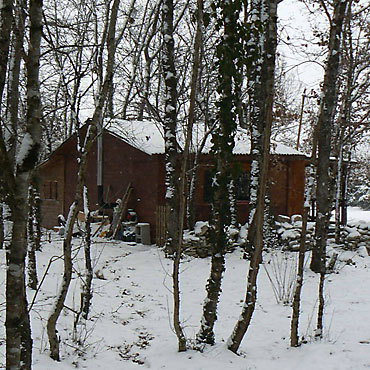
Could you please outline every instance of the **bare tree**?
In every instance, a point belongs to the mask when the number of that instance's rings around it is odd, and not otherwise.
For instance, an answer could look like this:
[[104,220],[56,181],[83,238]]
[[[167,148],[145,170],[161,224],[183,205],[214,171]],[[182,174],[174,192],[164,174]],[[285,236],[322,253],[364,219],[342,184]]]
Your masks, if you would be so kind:
[[231,167],[233,149],[235,144],[234,140],[237,124],[238,93],[240,86],[240,67],[243,51],[240,35],[241,30],[239,20],[242,5],[241,1],[232,1],[228,2],[218,1],[214,4],[214,16],[217,30],[221,34],[216,52],[218,75],[218,82],[217,91],[220,97],[217,103],[217,126],[212,135],[214,145],[212,151],[216,161],[212,187],[213,194],[211,227],[210,232],[210,241],[212,245],[211,270],[206,286],[207,296],[204,302],[200,329],[197,338],[199,344],[215,344],[214,326],[217,319],[217,310],[221,287],[223,273],[225,269],[225,256],[227,245],[227,228],[230,224],[230,206],[229,197],[230,183],[232,182]]
[[[63,282],[58,295],[54,309],[49,317],[47,325],[47,330],[50,346],[50,357],[57,361],[60,361],[59,341],[56,328],[56,324],[64,305],[71,279],[72,271],[72,258],[71,260],[73,226],[75,222],[78,210],[82,203],[82,198],[84,183],[84,178],[87,166],[88,154],[97,135],[97,125],[101,119],[104,106],[108,94],[110,82],[113,77],[113,59],[107,61],[104,82],[101,87],[98,103],[96,107],[92,118],[89,125],[89,129],[85,137],[85,141],[81,154],[75,197],[74,201],[70,208],[67,220],[65,234],[63,242],[64,266]],[[116,48],[115,33],[119,3],[119,0],[114,0],[110,11],[109,22],[107,37],[107,41],[108,47],[112,49],[112,53]]]
[[331,207],[330,200],[330,177],[329,172],[332,134],[337,97],[337,78],[339,69],[340,49],[342,34],[342,27],[348,1],[336,0],[334,4],[331,18],[324,2],[320,1],[329,17],[330,31],[328,50],[328,56],[323,85],[323,89],[318,124],[318,151],[317,174],[317,186],[316,190],[317,210],[315,242],[310,267],[314,272],[325,273],[325,252]]
[[[29,43],[26,66],[27,76],[27,102],[26,131],[19,148],[17,155],[12,157],[7,152],[2,129],[0,139],[0,157],[5,183],[6,200],[11,212],[12,228],[12,236],[7,257],[6,306],[6,369],[31,369],[32,355],[32,342],[29,315],[27,307],[25,276],[25,261],[27,249],[26,236],[28,209],[28,189],[33,170],[37,164],[40,146],[41,132],[41,103],[39,87],[39,71],[40,49],[42,22],[41,21],[42,1],[36,0],[30,2],[28,11],[30,26]],[[12,2],[2,2],[8,12],[7,16],[11,21]],[[3,91],[3,85],[1,85],[1,94]],[[10,80],[9,85],[13,85]]]
[[250,198],[250,215],[248,231],[248,242],[252,252],[248,274],[245,300],[240,318],[236,324],[228,342],[228,347],[233,353],[237,351],[251,321],[257,298],[257,278],[262,255],[263,241],[263,226],[265,202],[265,193],[269,161],[270,139],[272,119],[272,112],[274,93],[274,77],[277,36],[277,6],[280,0],[271,0],[267,1],[253,0],[251,4],[251,17],[248,25],[249,37],[247,44],[249,48],[247,66],[251,135],[251,150],[252,156]]

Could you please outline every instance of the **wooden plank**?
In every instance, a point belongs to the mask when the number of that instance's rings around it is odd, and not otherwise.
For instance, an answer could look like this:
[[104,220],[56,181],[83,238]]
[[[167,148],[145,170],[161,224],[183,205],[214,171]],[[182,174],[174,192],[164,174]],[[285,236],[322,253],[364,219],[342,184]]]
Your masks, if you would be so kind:
[[164,206],[157,206],[156,215],[156,242],[157,246],[161,247],[164,246],[166,239],[166,207]]
[[128,202],[133,189],[131,185],[131,183],[129,183],[125,193],[120,203],[116,212],[114,213],[112,222],[111,227],[108,233],[109,238],[110,237],[115,238],[119,230],[121,223],[122,222],[127,211]]

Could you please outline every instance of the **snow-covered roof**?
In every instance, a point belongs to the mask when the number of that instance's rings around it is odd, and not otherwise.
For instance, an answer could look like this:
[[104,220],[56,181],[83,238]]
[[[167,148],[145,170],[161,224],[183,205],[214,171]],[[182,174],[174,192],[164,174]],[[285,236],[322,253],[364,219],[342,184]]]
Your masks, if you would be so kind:
[[[130,145],[148,154],[161,154],[165,152],[163,128],[160,124],[149,121],[132,121],[115,119],[105,123],[104,128]],[[235,154],[245,155],[250,154],[250,139],[246,129],[239,128],[235,138],[235,146],[233,152]],[[271,141],[271,154],[282,155],[290,155],[305,156],[305,154],[278,142]],[[205,131],[203,126],[197,126],[193,131],[193,147],[197,147],[205,136]],[[211,148],[211,136],[209,135],[204,146],[202,153],[209,153]],[[179,136],[180,145],[183,140],[184,135],[180,133]]]

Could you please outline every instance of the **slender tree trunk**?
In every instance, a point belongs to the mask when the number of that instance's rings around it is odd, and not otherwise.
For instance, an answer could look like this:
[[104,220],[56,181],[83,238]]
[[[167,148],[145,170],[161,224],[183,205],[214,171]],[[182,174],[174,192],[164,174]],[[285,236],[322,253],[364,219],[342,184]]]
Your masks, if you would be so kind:
[[298,263],[296,283],[295,292],[293,297],[292,308],[291,330],[290,339],[290,344],[293,348],[299,346],[299,335],[298,331],[299,327],[300,307],[301,299],[301,291],[303,286],[304,276],[304,264],[306,248],[306,242],[307,224],[310,207],[311,196],[313,183],[313,177],[312,170],[310,167],[307,172],[306,187],[305,191],[306,195],[302,220],[302,227],[301,236],[298,259]]
[[6,116],[7,126],[5,133],[8,151],[10,157],[15,158],[17,143],[19,120],[19,94],[20,74],[21,62],[23,55],[23,48],[25,29],[25,17],[26,5],[24,1],[20,1],[16,9],[13,34],[12,40],[13,44],[11,50],[9,62],[9,74],[7,90],[7,112]]
[[186,350],[186,341],[180,321],[180,287],[179,274],[182,242],[181,211],[182,196],[181,191],[181,187],[178,183],[181,176],[179,169],[176,135],[177,119],[177,82],[174,58],[174,49],[173,28],[174,6],[172,0],[164,0],[162,7],[163,49],[162,67],[164,76],[165,86],[165,98],[164,103],[165,113],[164,120],[165,142],[166,150],[165,154],[166,174],[166,231],[167,235],[165,248],[167,254],[174,256],[173,271],[173,287],[174,309],[173,317],[174,323],[174,327],[178,341],[178,350],[181,352]]
[[214,326],[217,319],[217,310],[221,287],[223,273],[225,269],[225,256],[227,244],[227,236],[226,229],[230,224],[230,208],[229,185],[232,180],[231,171],[232,153],[235,144],[234,140],[236,129],[236,114],[239,101],[237,93],[240,82],[240,60],[243,53],[239,37],[240,27],[238,19],[241,9],[241,4],[233,1],[228,2],[219,1],[215,3],[215,15],[218,26],[223,35],[217,47],[218,81],[218,91],[220,98],[217,104],[218,112],[218,126],[213,136],[214,144],[212,150],[216,158],[216,169],[212,186],[214,196],[212,206],[212,216],[210,232],[210,241],[212,245],[211,272],[206,286],[207,296],[203,305],[203,314],[197,340],[201,344],[215,344]]
[[86,321],[89,315],[92,297],[92,288],[93,270],[91,258],[91,214],[89,210],[89,205],[87,189],[85,186],[84,191],[84,211],[86,220],[85,225],[84,247],[85,265],[85,280],[82,287],[81,300],[81,308],[82,316]]
[[[322,339],[323,335],[323,328],[324,310],[325,302],[324,293],[324,289],[325,277],[326,271],[322,271],[320,274],[319,282],[318,301],[318,307],[317,324],[315,333],[315,337],[321,339]],[[323,265],[325,266],[326,261],[325,263],[324,257],[325,259],[326,255],[324,252],[322,256],[323,258]]]
[[19,153],[16,159],[16,175],[14,179],[11,174],[14,167],[11,160],[7,161],[8,166],[6,173],[13,189],[10,193],[9,203],[13,225],[12,240],[10,246],[7,260],[6,305],[6,369],[21,369],[30,370],[32,359],[32,342],[29,315],[27,308],[25,281],[25,260],[27,247],[26,238],[28,207],[28,188],[32,171],[37,163],[40,145],[41,133],[41,102],[39,88],[39,70],[40,48],[42,25],[42,0],[34,0],[29,3],[30,33],[30,44],[26,66],[27,72],[27,130],[21,144]]
[[1,2],[0,15],[0,107],[2,104],[2,100],[6,78],[7,69],[8,65],[8,59],[10,39],[11,28],[12,24],[13,10],[13,0],[4,0]]
[[5,225],[4,210],[4,206],[2,202],[0,202],[0,249],[3,249],[5,246]]
[[312,271],[322,273],[325,266],[322,265],[322,255],[325,254],[331,207],[330,200],[330,177],[329,173],[332,131],[337,99],[337,78],[339,69],[340,45],[342,34],[342,26],[348,0],[336,0],[334,4],[334,12],[331,20],[329,44],[329,54],[324,78],[323,91],[318,122],[318,151],[317,174],[317,188],[316,192],[317,210],[315,240],[310,267]]
[[34,225],[33,223],[34,229],[35,247],[36,251],[41,251],[41,238],[42,234],[41,227],[41,201],[38,182],[36,181],[34,184]]
[[240,318],[236,324],[228,342],[228,348],[236,353],[249,326],[254,312],[257,296],[257,279],[262,255],[263,243],[263,228],[266,188],[269,160],[270,139],[272,119],[272,113],[274,90],[274,78],[277,31],[277,0],[264,1],[260,0],[253,0],[251,11],[251,20],[249,24],[251,41],[247,42],[251,50],[247,67],[248,79],[250,90],[249,96],[251,129],[251,152],[253,156],[251,168],[250,216],[248,234],[248,240],[252,254],[248,274],[245,300]]
[[173,23],[174,9],[173,0],[164,0],[162,5],[163,39],[163,46],[162,67],[165,90],[164,108],[165,112],[164,119],[165,148],[166,182],[166,193],[165,197],[166,205],[166,227],[167,237],[165,249],[167,254],[174,255],[176,249],[179,244],[179,227],[178,223],[179,217],[179,186],[178,181],[180,173],[178,159],[179,157],[176,137],[177,119],[177,82],[174,55]]
[[179,273],[182,250],[183,234],[186,206],[186,186],[187,182],[186,173],[191,142],[192,142],[192,134],[195,112],[195,101],[200,61],[200,51],[202,40],[203,14],[203,0],[198,0],[197,5],[197,28],[194,46],[193,64],[191,80],[190,102],[185,147],[183,153],[180,182],[180,190],[179,219],[178,221],[179,225],[178,246],[174,254],[173,273],[174,316],[174,325],[178,340],[179,353],[186,350],[186,341],[180,321],[180,284]]
[[87,165],[87,156],[91,149],[93,143],[96,137],[96,125],[90,125],[85,140],[85,144],[83,147],[83,153],[80,159],[80,166],[77,179],[77,184],[74,202],[71,205],[67,219],[63,244],[64,268],[62,284],[53,310],[48,319],[47,324],[47,331],[50,347],[50,357],[56,361],[60,361],[60,355],[59,346],[60,340],[57,335],[56,324],[62,311],[69,287],[72,275],[72,239],[73,229],[79,208],[82,203],[82,193],[85,182],[85,176]]
[[[27,220],[28,208],[27,204],[28,182],[28,174],[17,175],[13,201],[10,205],[11,211],[11,219],[13,223],[12,234],[12,239],[9,248],[7,259],[6,304],[6,369],[31,369],[32,342],[29,324],[29,318],[27,310],[27,304],[25,280],[25,262],[27,246],[26,239]],[[24,366],[20,364],[25,360]]]
[[91,214],[89,210],[88,189],[84,185],[83,192],[83,198],[85,221],[85,230],[83,243],[84,249],[85,271],[85,279],[82,278],[81,288],[81,292],[80,309],[77,314],[75,318],[74,325],[74,333],[77,334],[77,328],[81,314],[84,320],[87,320],[89,315],[92,297],[92,289],[93,270],[91,258]]
[[343,182],[342,184],[343,172],[343,145],[344,144],[340,143],[340,147],[338,159],[337,170],[336,180],[335,209],[335,242],[340,245],[341,239],[341,200],[342,190]]
[[141,102],[140,101],[137,117],[138,120],[142,120],[144,117],[144,113],[148,100],[151,87],[151,78],[152,64],[154,59],[158,53],[159,50],[154,53],[150,56],[150,45],[153,39],[157,32],[159,19],[160,19],[160,6],[159,1],[154,8],[151,16],[153,16],[153,20],[150,31],[145,41],[143,50],[145,59],[144,74],[144,85],[142,93]]
[[29,193],[28,202],[29,206],[28,217],[27,238],[28,244],[28,263],[27,267],[28,275],[28,285],[31,289],[36,290],[38,282],[37,275],[36,252],[36,234],[34,229],[35,211],[35,193],[32,184],[29,187]]
[[[71,279],[72,269],[71,250],[73,226],[76,218],[77,213],[82,201],[82,193],[87,164],[87,156],[90,151],[97,134],[97,125],[102,116],[102,113],[109,89],[110,82],[113,77],[113,61],[111,58],[107,63],[104,82],[101,86],[99,95],[93,116],[90,122],[90,128],[86,134],[85,143],[80,161],[80,165],[77,180],[75,199],[70,208],[67,220],[65,236],[63,242],[64,266],[64,271],[62,284],[55,304],[54,309],[48,319],[47,326],[47,330],[50,347],[50,357],[56,361],[60,361],[59,343],[59,339],[57,335],[56,324],[64,305]],[[108,25],[107,43],[108,47],[116,51],[115,31],[118,9],[120,1],[114,0],[111,8],[109,26]]]

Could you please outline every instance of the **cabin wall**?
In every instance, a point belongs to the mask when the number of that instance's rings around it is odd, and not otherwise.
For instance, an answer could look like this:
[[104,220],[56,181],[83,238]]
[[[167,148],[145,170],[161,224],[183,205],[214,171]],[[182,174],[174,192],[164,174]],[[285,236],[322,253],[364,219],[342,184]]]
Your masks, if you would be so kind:
[[290,161],[289,170],[289,186],[288,209],[288,215],[299,214],[303,214],[304,197],[305,175],[305,164],[306,164],[304,160],[298,160],[296,161]]
[[[118,198],[122,198],[130,182],[133,188],[128,207],[137,212],[139,222],[149,222],[152,226],[151,230],[154,239],[155,216],[158,199],[158,180],[160,164],[159,156],[151,156],[129,145],[112,135],[106,133],[103,138],[103,179],[104,199],[105,203],[114,203]],[[53,155],[40,170],[40,178],[44,181],[48,178],[52,179],[57,175],[53,172],[49,172],[49,167],[53,167],[61,175],[66,179],[62,193],[64,193],[63,206],[56,210],[47,203],[50,209],[47,213],[47,222],[43,221],[43,226],[50,228],[57,224],[57,215],[63,213],[66,218],[69,208],[74,199],[77,181],[78,165],[77,161],[76,138],[72,138],[64,144],[62,148],[58,149],[58,157],[64,158],[64,166],[56,162]],[[91,210],[96,210],[100,208],[98,204],[97,177],[97,145],[95,142],[88,157],[88,163],[85,177],[88,190]],[[113,210],[103,210],[107,214],[111,214]]]
[[42,226],[46,228],[51,228],[57,224],[57,216],[64,213],[64,156],[55,156],[53,159],[47,162],[39,168],[39,186],[41,202],[41,206]]
[[[293,159],[281,156],[272,156],[270,164],[268,182],[270,201],[270,210],[273,215],[283,214],[290,216],[294,214],[302,214],[303,210],[304,186],[304,177],[305,161]],[[200,164],[198,172],[198,181],[195,199],[195,214],[196,220],[208,220],[211,208],[209,203],[204,200],[205,182],[205,172],[212,167],[212,162],[209,156]],[[236,207],[237,213],[237,221],[242,224],[248,222],[249,212],[249,201],[237,201]],[[246,157],[238,156],[236,159],[239,163],[243,171],[250,171],[250,165],[251,161],[245,159]]]
[[[150,222],[152,239],[154,243],[157,223],[159,218],[163,224],[163,214],[165,202],[165,166],[163,154],[149,155],[127,144],[120,139],[106,132],[103,138],[103,176],[104,198],[105,203],[114,203],[118,198],[122,198],[127,187],[131,183],[133,190],[128,206],[137,212],[139,222]],[[43,227],[50,228],[57,224],[57,216],[62,213],[66,218],[70,205],[74,201],[78,167],[77,162],[76,137],[74,136],[53,153],[49,160],[39,167],[42,204]],[[305,161],[286,156],[272,156],[271,161],[269,179],[268,178],[272,213],[290,215],[303,212],[303,197]],[[212,159],[210,155],[203,155],[198,169],[198,178],[194,200],[196,220],[209,220],[211,205],[204,200],[205,172],[212,167]],[[95,142],[89,157],[86,175],[86,182],[89,192],[90,206],[91,210],[99,209],[97,186],[97,146]],[[249,211],[249,201],[238,201],[236,206],[237,212],[237,221],[243,224],[248,221]],[[50,181],[57,182],[58,199],[47,199],[42,185]],[[243,171],[250,171],[250,158],[246,156],[236,156],[234,160],[238,161]],[[105,214],[111,214],[112,210],[105,210]]]

